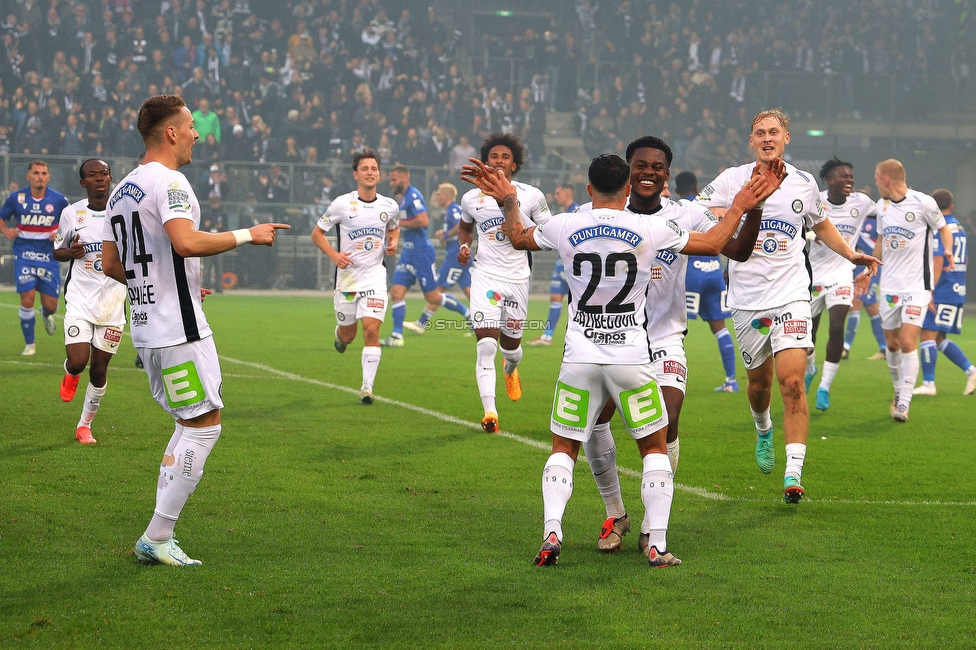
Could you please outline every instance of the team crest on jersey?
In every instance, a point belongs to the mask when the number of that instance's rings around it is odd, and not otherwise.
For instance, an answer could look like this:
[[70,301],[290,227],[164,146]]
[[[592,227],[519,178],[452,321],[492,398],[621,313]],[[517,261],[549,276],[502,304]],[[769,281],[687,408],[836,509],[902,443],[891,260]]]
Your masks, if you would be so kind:
[[851,217],[856,218],[859,214],[859,212],[857,208],[852,208],[850,212],[851,216]]
[[389,217],[388,213],[384,212],[382,212],[379,216],[381,222],[386,223]]
[[53,204],[48,203],[44,208],[46,212],[50,214],[54,212],[54,208],[55,209]]
[[803,201],[797,199],[792,202],[792,208],[795,213],[800,214],[803,209]]
[[26,208],[26,194],[24,193],[18,193],[17,196],[17,203],[24,205]]
[[914,213],[912,212],[908,212],[905,216],[905,220],[909,222],[913,222],[916,218]]
[[85,210],[79,210],[76,215],[76,223],[79,227],[84,224],[86,220],[86,214],[87,214]]

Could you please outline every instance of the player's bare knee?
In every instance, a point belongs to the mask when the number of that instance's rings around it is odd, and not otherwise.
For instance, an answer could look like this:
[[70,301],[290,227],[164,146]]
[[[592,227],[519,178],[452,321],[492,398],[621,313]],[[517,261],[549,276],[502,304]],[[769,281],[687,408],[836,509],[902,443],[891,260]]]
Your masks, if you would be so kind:
[[802,376],[791,375],[780,380],[780,391],[784,400],[802,400],[805,394],[804,381]]

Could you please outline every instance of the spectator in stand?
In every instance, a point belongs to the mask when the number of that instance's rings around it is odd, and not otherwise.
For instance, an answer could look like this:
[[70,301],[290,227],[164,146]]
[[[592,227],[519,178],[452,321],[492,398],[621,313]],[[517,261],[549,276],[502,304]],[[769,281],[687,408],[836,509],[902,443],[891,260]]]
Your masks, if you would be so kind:
[[194,127],[199,134],[200,140],[206,141],[208,135],[213,135],[217,144],[221,143],[221,128],[219,116],[210,110],[210,101],[205,97],[200,97],[197,110],[193,111],[192,115],[194,122]]

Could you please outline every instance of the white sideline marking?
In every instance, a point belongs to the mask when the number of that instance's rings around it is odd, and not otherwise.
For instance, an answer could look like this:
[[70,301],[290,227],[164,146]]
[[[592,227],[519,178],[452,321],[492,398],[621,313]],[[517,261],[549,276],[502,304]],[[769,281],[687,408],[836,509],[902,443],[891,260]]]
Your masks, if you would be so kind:
[[[976,501],[965,502],[929,500],[916,501],[829,499],[804,499],[812,503],[851,505],[935,506],[976,507]],[[349,387],[309,378],[276,369],[266,365],[218,355],[222,360],[264,371],[283,378],[337,390],[358,396],[360,391]],[[473,423],[442,413],[407,403],[375,395],[376,401],[397,406],[450,423],[481,431],[480,423]],[[739,502],[768,503],[771,499],[735,497],[709,491],[702,488],[675,483],[675,488],[702,498],[716,501]],[[550,450],[550,445],[546,443],[507,432],[500,431],[495,434],[542,450]],[[60,367],[59,364],[13,360],[0,360],[4,364],[39,367]],[[632,478],[640,478],[641,472],[618,465],[618,472]],[[245,375],[224,373],[225,377],[252,379],[265,379],[264,375]],[[114,367],[110,366],[109,370],[136,371],[143,373],[146,371],[133,367]]]
[[[218,355],[222,360],[265,371],[284,378],[337,390],[358,396],[360,391],[349,387],[309,378],[261,364]],[[830,499],[805,499],[810,502],[857,505],[871,505],[976,506],[976,502],[910,501]],[[378,396],[374,396],[376,401],[397,406],[450,423],[481,431],[480,423],[472,423],[456,417],[400,401]],[[675,483],[676,489],[713,501],[769,503],[770,499],[754,498],[739,498],[709,491],[702,488]],[[550,444],[503,431],[493,434],[506,438],[546,451],[552,449]],[[641,478],[641,472],[627,468],[618,466],[618,472],[631,478]]]

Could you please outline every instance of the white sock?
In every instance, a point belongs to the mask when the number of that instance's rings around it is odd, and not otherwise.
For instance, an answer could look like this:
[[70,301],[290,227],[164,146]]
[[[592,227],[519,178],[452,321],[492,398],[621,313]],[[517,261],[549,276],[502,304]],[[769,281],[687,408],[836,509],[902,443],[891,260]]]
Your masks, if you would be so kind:
[[641,526],[641,533],[649,533],[649,545],[656,547],[659,552],[664,553],[667,549],[666,536],[674,490],[670,463],[666,454],[652,453],[643,457],[643,469],[641,487],[641,496],[645,509],[645,516]]
[[892,380],[896,399],[897,399],[899,394],[902,383],[902,354],[901,350],[893,352],[887,349],[885,351],[887,363]]
[[676,473],[679,460],[680,438],[676,438],[673,442],[667,442],[667,451],[672,473]]
[[362,388],[366,390],[372,391],[381,357],[382,351],[380,347],[372,346],[365,346],[362,351],[361,357],[361,361],[363,376],[363,381]]
[[919,374],[920,364],[918,349],[909,352],[902,352],[902,362],[901,367],[902,383],[899,395],[898,404],[910,405],[914,388]]
[[100,402],[105,393],[107,385],[100,387],[95,387],[90,382],[86,390],[85,400],[81,417],[77,426],[82,426],[89,427],[100,406]]
[[476,378],[484,410],[488,412],[497,412],[495,401],[496,379],[495,357],[498,347],[497,341],[491,338],[484,338],[477,341]]
[[205,462],[221,433],[221,424],[199,428],[183,427],[182,435],[174,446],[174,462],[161,473],[154,514],[145,534],[150,540],[159,542],[170,539],[183,507],[201,479]]
[[502,355],[505,361],[504,370],[505,374],[511,374],[518,366],[521,360],[523,352],[520,344],[515,350],[506,350],[505,348],[501,348]]
[[816,366],[815,363],[815,349],[809,348],[807,352],[806,361],[806,374],[814,374]]
[[544,468],[542,480],[542,490],[544,505],[544,525],[543,538],[551,532],[555,532],[559,541],[563,539],[561,520],[573,490],[573,470],[575,463],[566,453],[556,452],[550,456]]
[[805,456],[806,444],[800,443],[790,443],[786,445],[786,465],[785,476],[796,476],[798,480],[802,474],[802,470]]
[[819,387],[829,392],[832,382],[835,377],[840,365],[839,363],[825,361],[823,368],[821,379]]
[[749,407],[756,426],[757,430],[761,432],[766,432],[771,430],[773,425],[771,421],[769,407],[760,413],[753,410]]
[[601,424],[595,424],[588,440],[583,443],[585,454],[595,481],[605,504],[607,517],[619,518],[624,516],[626,512],[622,498],[616,461],[616,446],[610,430],[610,422]]

